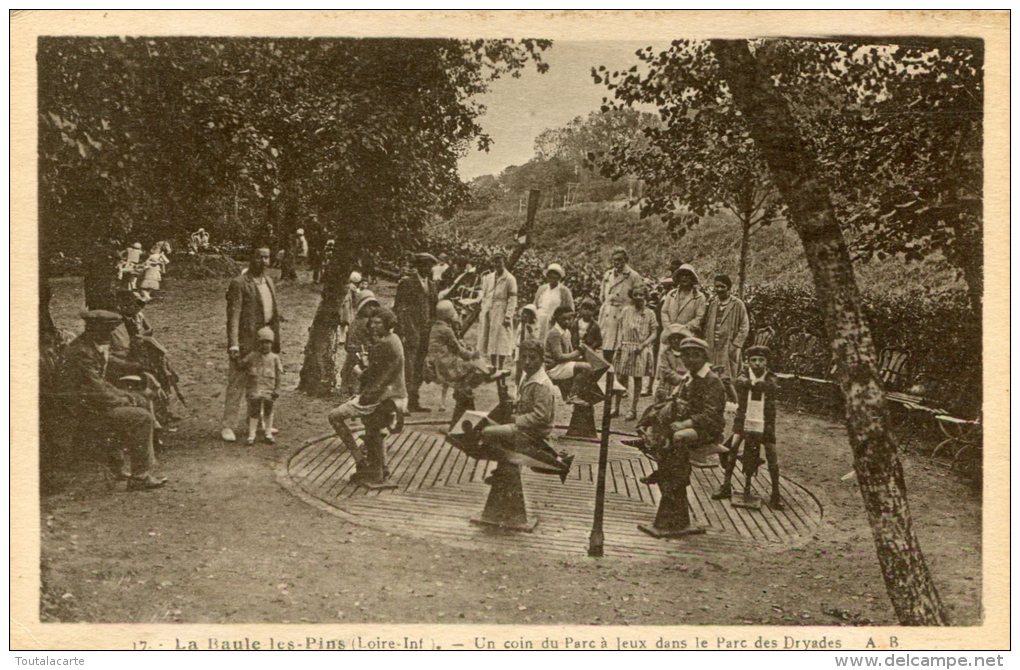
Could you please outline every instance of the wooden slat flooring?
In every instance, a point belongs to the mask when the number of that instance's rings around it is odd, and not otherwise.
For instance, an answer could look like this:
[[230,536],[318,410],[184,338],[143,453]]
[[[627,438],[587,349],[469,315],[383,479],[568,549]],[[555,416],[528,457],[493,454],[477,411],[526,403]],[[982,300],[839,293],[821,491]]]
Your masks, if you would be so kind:
[[[373,491],[348,483],[354,466],[352,456],[334,439],[312,445],[294,454],[286,466],[289,479],[307,495],[329,505],[360,524],[401,535],[436,539],[460,545],[500,550],[529,550],[576,554],[586,551],[593,515],[598,449],[591,443],[558,438],[553,447],[575,453],[574,469],[563,485],[557,477],[525,471],[523,477],[529,513],[539,517],[540,523],[533,534],[495,532],[468,522],[482,510],[489,488],[483,481],[496,464],[476,461],[448,444],[440,433],[411,428],[387,439],[387,460],[396,490]],[[809,540],[822,518],[822,507],[808,490],[787,478],[781,482],[787,510],[776,511],[764,506],[759,512],[734,507],[727,501],[713,501],[710,494],[722,483],[722,468],[694,469],[689,493],[693,522],[706,527],[708,533],[678,541],[659,541],[636,530],[636,524],[652,521],[659,498],[658,488],[639,482],[654,466],[636,450],[613,443],[609,452],[605,522],[606,555],[642,558],[691,555],[738,551],[755,545],[778,550]],[[772,488],[764,466],[753,481],[752,490],[766,499]],[[734,488],[741,489],[743,478],[738,467],[734,474]]]

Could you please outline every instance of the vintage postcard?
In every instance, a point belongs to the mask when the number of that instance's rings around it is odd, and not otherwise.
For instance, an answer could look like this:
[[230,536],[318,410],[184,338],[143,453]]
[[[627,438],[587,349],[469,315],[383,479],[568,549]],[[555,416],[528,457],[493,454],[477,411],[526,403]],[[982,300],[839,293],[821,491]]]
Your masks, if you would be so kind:
[[829,651],[1000,650],[1009,648],[1008,11],[40,11],[11,13],[12,236],[11,647],[16,650],[824,650]]

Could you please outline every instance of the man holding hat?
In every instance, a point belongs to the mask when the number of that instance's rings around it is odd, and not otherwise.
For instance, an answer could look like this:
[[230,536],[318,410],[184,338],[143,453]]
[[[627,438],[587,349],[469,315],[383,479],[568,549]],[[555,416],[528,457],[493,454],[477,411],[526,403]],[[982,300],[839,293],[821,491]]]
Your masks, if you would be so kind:
[[[118,440],[117,450],[110,456],[117,458],[121,446],[126,447],[129,456],[128,491],[158,488],[166,483],[166,478],[153,476],[152,472],[155,462],[153,443],[154,420],[147,393],[134,393],[117,388],[106,379],[111,333],[123,320],[119,314],[103,310],[92,310],[82,314],[86,330],[69,345],[65,360],[66,381],[77,408],[80,429],[96,431]],[[117,464],[116,473],[123,475],[122,464]]]
[[419,400],[419,389],[423,378],[425,358],[428,350],[428,339],[437,301],[435,286],[431,278],[431,269],[438,260],[430,253],[417,253],[412,257],[413,271],[402,278],[398,283],[393,309],[397,319],[398,329],[403,348],[408,405],[408,412],[426,412],[430,410],[421,406]]
[[280,315],[274,283],[265,271],[270,262],[270,250],[264,247],[254,250],[246,272],[232,279],[227,289],[227,324],[229,367],[221,436],[225,442],[236,442],[234,430],[238,422],[241,405],[244,401],[247,375],[240,362],[245,356],[258,349],[258,331],[267,325],[274,332],[273,353],[280,353]]
[[708,306],[705,317],[704,338],[709,347],[711,364],[722,368],[724,376],[731,382],[737,378],[740,369],[741,351],[749,332],[749,319],[745,305],[740,299],[731,295],[732,281],[728,275],[721,274],[716,276],[714,286],[716,297]]

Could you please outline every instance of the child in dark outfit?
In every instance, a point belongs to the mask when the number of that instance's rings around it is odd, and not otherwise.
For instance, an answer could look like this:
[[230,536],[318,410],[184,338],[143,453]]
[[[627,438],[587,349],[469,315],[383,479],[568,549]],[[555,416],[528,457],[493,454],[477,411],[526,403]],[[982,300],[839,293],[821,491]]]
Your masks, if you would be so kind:
[[732,491],[730,482],[741,442],[744,442],[743,467],[745,482],[743,495],[745,500],[751,499],[751,483],[758,470],[760,446],[764,445],[771,482],[770,508],[780,510],[784,508],[780,491],[780,482],[775,431],[777,382],[775,375],[768,370],[769,348],[755,345],[747,350],[748,366],[735,382],[735,387],[738,398],[738,407],[733,426],[733,434],[723,484],[711,498],[718,500],[731,497]]

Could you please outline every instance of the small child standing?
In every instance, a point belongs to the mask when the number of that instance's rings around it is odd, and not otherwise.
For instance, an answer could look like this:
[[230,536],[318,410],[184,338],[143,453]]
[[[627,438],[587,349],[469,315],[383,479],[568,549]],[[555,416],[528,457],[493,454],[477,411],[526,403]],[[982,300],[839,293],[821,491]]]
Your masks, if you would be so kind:
[[717,500],[731,497],[732,493],[730,482],[741,443],[745,443],[742,466],[745,480],[743,499],[745,503],[755,502],[756,498],[751,492],[751,483],[758,470],[760,446],[764,446],[771,482],[771,495],[769,506],[776,510],[784,509],[780,491],[780,481],[775,432],[777,382],[775,375],[768,370],[769,348],[762,346],[752,346],[746,351],[748,366],[735,382],[738,404],[723,483],[712,498]]
[[254,445],[260,420],[263,420],[263,432],[265,441],[272,445],[275,441],[273,436],[274,402],[278,397],[283,373],[282,363],[278,354],[273,352],[274,334],[270,327],[262,327],[257,334],[259,350],[249,353],[240,363],[247,373],[246,395],[248,404],[248,436],[245,444]]

